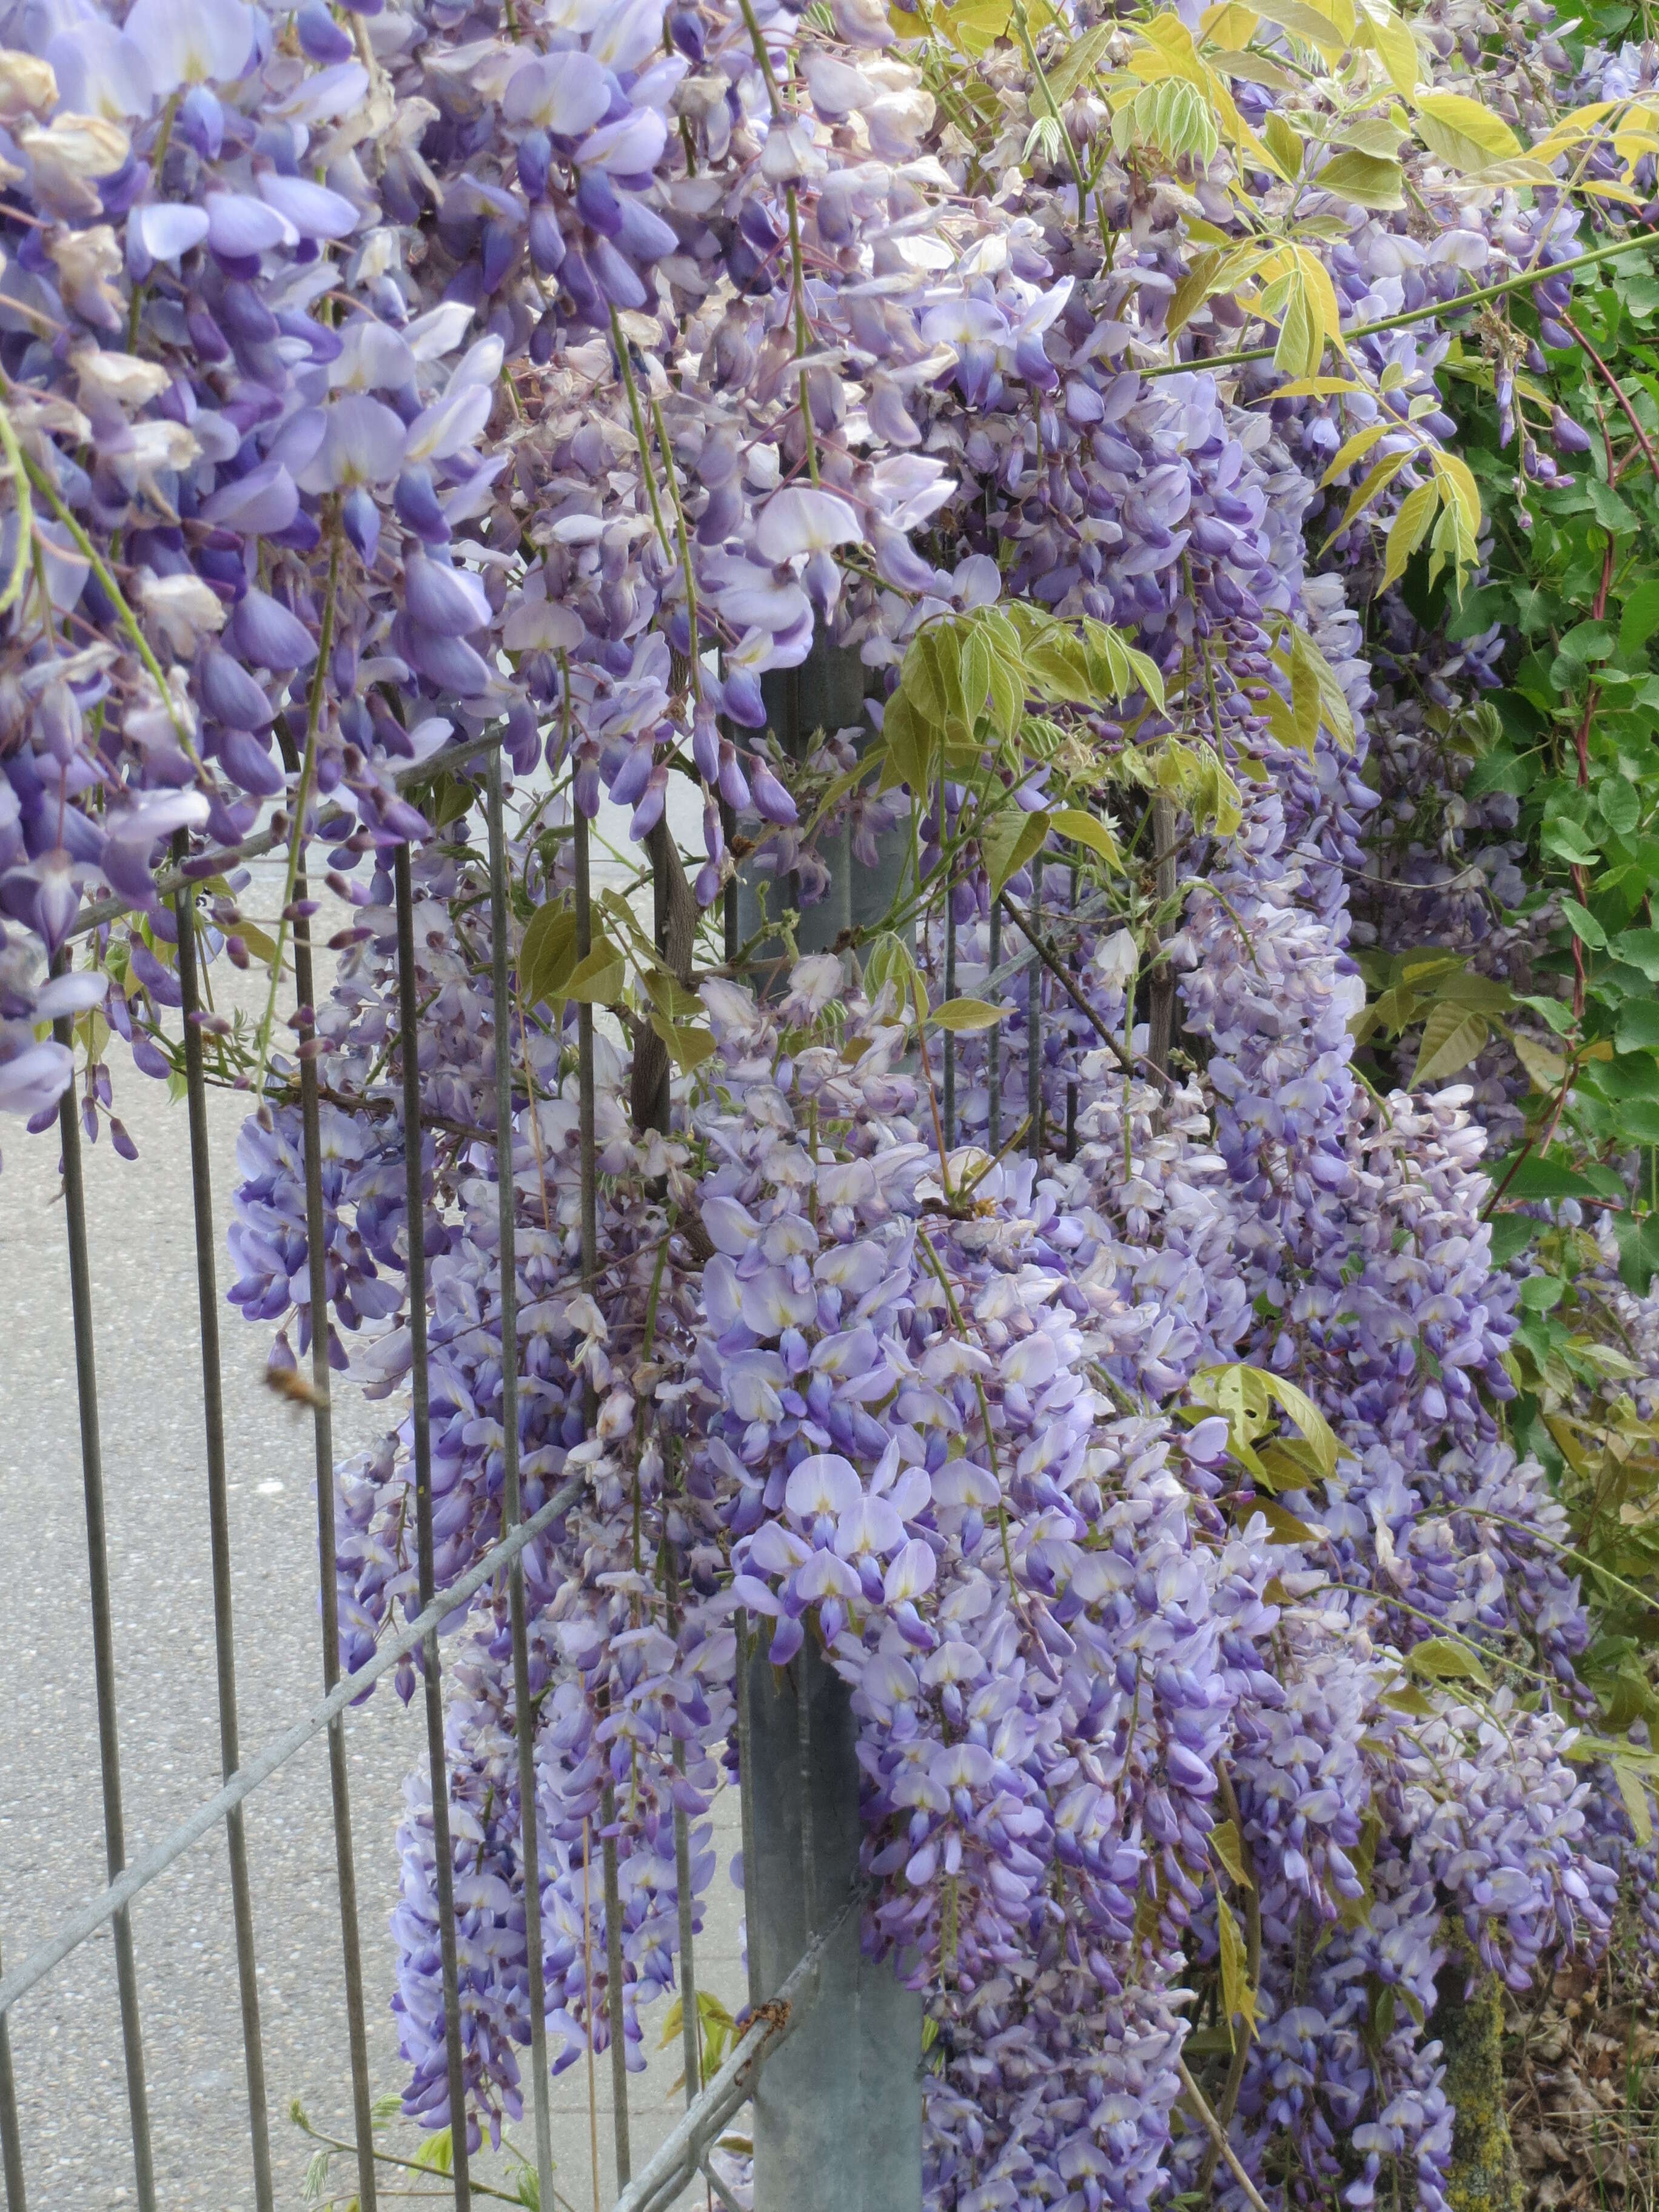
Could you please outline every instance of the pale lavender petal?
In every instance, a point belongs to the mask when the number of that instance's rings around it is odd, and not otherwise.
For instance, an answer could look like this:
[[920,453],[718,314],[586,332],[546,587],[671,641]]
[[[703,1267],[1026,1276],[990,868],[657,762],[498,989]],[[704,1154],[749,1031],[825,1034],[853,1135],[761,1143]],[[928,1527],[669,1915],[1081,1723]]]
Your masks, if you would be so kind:
[[502,102],[502,115],[513,125],[538,125],[556,137],[574,137],[588,130],[605,114],[611,104],[611,86],[605,70],[586,52],[567,52],[532,58],[517,70],[508,84]]
[[280,213],[303,238],[343,238],[356,228],[361,218],[355,204],[342,195],[306,179],[267,173],[258,177],[258,189],[263,200]]
[[252,13],[239,0],[137,0],[124,24],[125,34],[140,47],[158,93],[164,95],[184,85],[231,82],[240,76],[252,58],[254,41]]
[[69,1086],[73,1074],[73,1057],[69,1048],[52,1040],[27,1045],[21,1053],[0,1062],[0,1111],[32,1117],[54,1105]]
[[267,535],[287,529],[299,510],[299,490],[287,467],[280,460],[267,460],[239,478],[218,487],[202,505],[203,520],[249,535]]
[[475,384],[459,386],[422,411],[410,428],[405,459],[410,463],[447,459],[472,441],[487,425],[493,404],[493,388]]
[[250,588],[239,604],[227,635],[244,659],[254,665],[289,672],[308,665],[316,659],[316,646],[309,633],[290,611],[262,591]]
[[208,240],[214,251],[233,259],[257,255],[278,246],[296,244],[298,233],[283,213],[251,195],[228,192],[208,193],[205,203],[209,221]]
[[209,234],[209,218],[205,210],[198,206],[168,203],[158,203],[139,207],[129,219],[129,230],[136,230],[143,246],[154,261],[174,260],[199,244]]
[[474,577],[437,559],[412,555],[405,566],[405,604],[411,620],[423,628],[444,636],[464,636],[489,623],[491,611],[481,584]]
[[856,513],[847,501],[833,493],[810,486],[791,485],[775,494],[761,514],[757,531],[757,547],[769,562],[781,562],[797,555],[830,549],[842,543],[859,541],[863,534]]

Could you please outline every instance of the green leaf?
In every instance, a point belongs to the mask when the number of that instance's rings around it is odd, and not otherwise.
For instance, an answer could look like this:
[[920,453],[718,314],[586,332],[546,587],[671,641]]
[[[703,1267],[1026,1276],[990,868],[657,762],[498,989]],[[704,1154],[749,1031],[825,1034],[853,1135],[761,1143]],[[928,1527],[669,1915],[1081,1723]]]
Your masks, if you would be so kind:
[[1051,827],[1049,814],[1041,810],[1026,814],[1015,805],[1004,807],[981,833],[980,842],[989,876],[991,896],[994,898],[1042,847]]
[[1543,1224],[1527,1215],[1505,1212],[1494,1216],[1489,1223],[1492,1260],[1495,1267],[1505,1266],[1529,1245]]
[[1635,533],[1641,526],[1635,513],[1616,491],[1599,479],[1593,477],[1588,480],[1587,488],[1592,510],[1601,526],[1617,536]]
[[1490,1037],[1489,1024],[1479,1012],[1443,1000],[1432,1008],[1425,1024],[1419,1055],[1408,1087],[1414,1090],[1441,1080],[1463,1068],[1481,1052]]
[[[1570,1197],[1580,1198],[1598,1196],[1595,1188],[1587,1178],[1556,1158],[1532,1154],[1522,1160],[1507,1181],[1505,1198],[1518,1203]],[[1494,1186],[1504,1182],[1505,1174],[1502,1163],[1492,1169]]]
[[1559,902],[1562,914],[1576,936],[1595,951],[1606,951],[1608,939],[1601,926],[1583,905],[1571,897],[1563,896]]
[[1406,1656],[1408,1668],[1427,1679],[1437,1681],[1469,1680],[1484,1688],[1491,1688],[1491,1679],[1475,1652],[1462,1644],[1446,1638],[1431,1638],[1413,1647]]
[[1617,1049],[1622,1053],[1659,1049],[1659,1000],[1627,1000],[1620,1009],[1615,1036]]
[[1617,959],[1639,969],[1649,981],[1659,981],[1659,929],[1632,929],[1623,932],[1611,943],[1610,949]]
[[1585,620],[1575,625],[1561,638],[1557,658],[1575,667],[1605,661],[1614,649],[1614,634],[1610,624],[1603,620]]
[[1636,586],[1626,596],[1621,608],[1616,648],[1620,659],[1629,659],[1640,653],[1659,625],[1659,580],[1649,580]]
[[944,1002],[932,1010],[927,1018],[933,1024],[953,1033],[976,1032],[994,1027],[1005,1018],[1006,1009],[973,997],[958,997]]
[[1615,835],[1625,837],[1639,828],[1642,809],[1642,796],[1635,785],[1618,775],[1604,776],[1595,787],[1595,805],[1603,820]]
[[1638,1297],[1647,1296],[1656,1273],[1659,1273],[1659,1216],[1650,1214],[1640,1221],[1623,1213],[1613,1216],[1613,1225],[1619,1249],[1619,1273],[1626,1285]]
[[520,994],[526,1008],[541,1004],[550,1005],[565,995],[565,987],[575,963],[576,918],[573,908],[561,898],[548,902],[535,911],[526,927],[519,954],[518,974]]

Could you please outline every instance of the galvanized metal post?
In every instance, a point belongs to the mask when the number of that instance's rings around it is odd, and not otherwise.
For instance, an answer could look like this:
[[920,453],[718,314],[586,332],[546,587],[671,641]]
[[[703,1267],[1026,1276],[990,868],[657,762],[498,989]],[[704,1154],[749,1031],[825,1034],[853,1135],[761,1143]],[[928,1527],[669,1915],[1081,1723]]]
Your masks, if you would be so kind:
[[[811,2015],[766,2064],[755,2094],[755,2212],[919,2212],[921,2202],[921,1999],[899,1982],[891,1961],[865,1956],[857,1911],[842,1923],[823,1958],[817,2002]],[[821,1923],[835,1917],[858,1874],[860,1826],[856,1726],[848,1690],[811,1639],[787,1671],[772,1668],[762,1642],[749,1662],[747,1692],[753,1841],[745,1834],[744,1891],[750,1961],[761,1989],[776,1991]]]
[[[864,706],[868,675],[855,648],[817,648],[799,668],[770,672],[761,679],[769,733],[791,758],[803,759],[815,733],[848,728],[868,731]],[[830,875],[827,897],[801,911],[796,941],[802,954],[833,949],[845,933],[871,930],[888,915],[907,866],[909,840],[903,833],[890,833],[878,842],[876,867],[854,864],[849,832],[819,841],[818,851]],[[747,944],[763,927],[757,872],[751,866],[739,872],[736,939]],[[788,891],[787,886],[769,891],[769,911],[775,915],[782,905],[799,903]],[[772,948],[762,946],[759,956],[763,961]]]

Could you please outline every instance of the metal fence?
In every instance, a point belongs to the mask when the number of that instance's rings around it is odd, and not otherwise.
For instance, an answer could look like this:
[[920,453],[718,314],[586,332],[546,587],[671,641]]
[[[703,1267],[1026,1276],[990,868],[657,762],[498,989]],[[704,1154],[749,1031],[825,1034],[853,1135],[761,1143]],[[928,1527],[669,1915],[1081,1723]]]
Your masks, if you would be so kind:
[[[525,1519],[518,1464],[514,1204],[510,1176],[500,1177],[506,1478],[503,1537],[465,1574],[434,1595],[417,1053],[402,1053],[408,1200],[413,1456],[421,1611],[349,1676],[340,1676],[335,1571],[334,1462],[325,1324],[312,1330],[312,1391],[324,1696],[267,1745],[244,1757],[238,1717],[216,1261],[195,909],[199,883],[283,842],[280,827],[237,846],[197,854],[160,879],[177,916],[205,1440],[222,1788],[157,1843],[130,1861],[126,1849],[100,1433],[90,1242],[79,1121],[72,1085],[59,1109],[63,1182],[84,1493],[107,1887],[68,1915],[31,1954],[0,1974],[0,2149],[9,2212],[27,2212],[28,2158],[19,2121],[9,2043],[12,2009],[90,1937],[112,1924],[138,2212],[157,2212],[132,1905],[140,1893],[222,1823],[228,1855],[249,2112],[249,2156],[258,2212],[276,2207],[244,1808],[250,1796],[320,1734],[327,1740],[361,2212],[377,2208],[374,2123],[345,1740],[349,1706],[392,1668],[421,1653],[438,1885],[451,2113],[464,2111],[458,1957],[438,1632],[440,1623],[485,1584],[505,1574],[509,1589],[530,1987],[532,2102],[539,2204],[555,2204],[524,1582],[523,1548],[569,1512],[581,1489],[574,1480]],[[658,2212],[696,2176],[728,2206],[733,2200],[708,2164],[708,2151],[756,2087],[762,2063],[817,2005],[831,1948],[855,1940],[858,1891],[843,1854],[832,1895],[821,1866],[804,1954],[769,1993],[759,1985],[751,1940],[750,2024],[718,2072],[701,2084],[684,1814],[678,1815],[687,2112],[639,2174],[630,2176],[615,1845],[605,1850],[618,2212]],[[491,892],[497,1153],[510,1158],[513,1117],[505,853],[500,753],[493,736],[451,747],[404,773],[402,783],[477,764],[483,753]],[[291,912],[312,1314],[327,1314],[318,1071],[306,1044],[315,1036],[313,963],[302,849]],[[409,848],[394,854],[401,1037],[418,1031]],[[580,1009],[586,1187],[592,1192],[592,1015]],[[455,2125],[451,2184],[458,2212],[471,2204],[465,2126]],[[743,1757],[744,1864],[753,1867],[750,1760]],[[75,933],[83,936],[123,911],[113,901],[85,911]],[[739,1736],[747,1735],[751,1692],[738,1665]],[[811,1861],[810,1791],[794,1815]]]

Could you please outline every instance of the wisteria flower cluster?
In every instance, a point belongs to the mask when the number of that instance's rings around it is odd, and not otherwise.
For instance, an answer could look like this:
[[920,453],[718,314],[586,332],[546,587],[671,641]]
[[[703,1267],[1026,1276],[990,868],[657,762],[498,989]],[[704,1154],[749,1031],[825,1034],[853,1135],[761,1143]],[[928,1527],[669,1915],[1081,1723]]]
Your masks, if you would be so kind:
[[[940,2209],[1144,2207],[1189,2189],[1443,2210],[1455,2125],[1429,2017],[1449,1985],[1448,1927],[1515,1990],[1606,1939],[1635,1832],[1607,1769],[1585,1758],[1587,1616],[1545,1475],[1507,1434],[1516,1281],[1492,1259],[1483,1153],[1503,1085],[1372,1096],[1352,1056],[1376,921],[1349,896],[1391,836],[1426,710],[1476,695],[1496,647],[1425,641],[1397,592],[1409,561],[1475,576],[1482,516],[1440,387],[1464,293],[1516,283],[1567,315],[1586,204],[1626,222],[1648,70],[1562,124],[1566,50],[1438,0],[1410,21],[1382,0],[1200,15],[1015,3],[1002,19],[754,0],[360,0],[270,10],[237,0],[50,0],[0,21],[0,426],[10,486],[0,562],[0,1106],[45,1127],[65,1095],[116,1143],[110,1038],[153,1077],[176,1061],[178,856],[204,952],[269,971],[263,1017],[200,1020],[211,1074],[250,1093],[230,1238],[236,1305],[392,1409],[380,1447],[337,1474],[340,1658],[349,1671],[417,1606],[404,1054],[418,1064],[435,1578],[461,1574],[505,1528],[502,1185],[516,1223],[517,1462],[528,1511],[577,1477],[581,1502],[525,1552],[548,2044],[556,2069],[643,2027],[715,1872],[710,1802],[740,1766],[736,1681],[753,1643],[783,1669],[812,1641],[847,1686],[860,1734],[868,1949],[902,1960],[928,2008],[925,2186]],[[411,2118],[480,2140],[524,2110],[530,1983],[508,1595],[487,1584],[443,1639],[465,2114],[450,2109],[430,1773],[408,1784],[395,1996]],[[319,869],[349,910],[326,1000],[279,1011],[291,935],[311,928]],[[495,942],[473,755],[504,756],[507,945]],[[653,911],[593,890],[586,854],[605,800],[623,811]],[[829,656],[857,655],[862,716],[803,732],[788,703]],[[234,861],[262,833],[289,856],[275,937],[239,908]],[[317,1084],[327,1313],[313,1310],[301,1091]],[[837,865],[897,884],[878,923],[825,928]],[[418,1038],[401,1033],[393,853],[411,872]],[[1516,866],[1501,806],[1468,825],[1488,887]],[[511,1067],[512,1158],[494,1133],[497,1045]],[[1496,311],[1479,341],[1512,386],[1517,356]],[[1414,860],[1465,942],[1475,909]],[[676,842],[677,777],[701,811],[694,849]],[[490,981],[498,951],[514,977],[504,1039]]]

